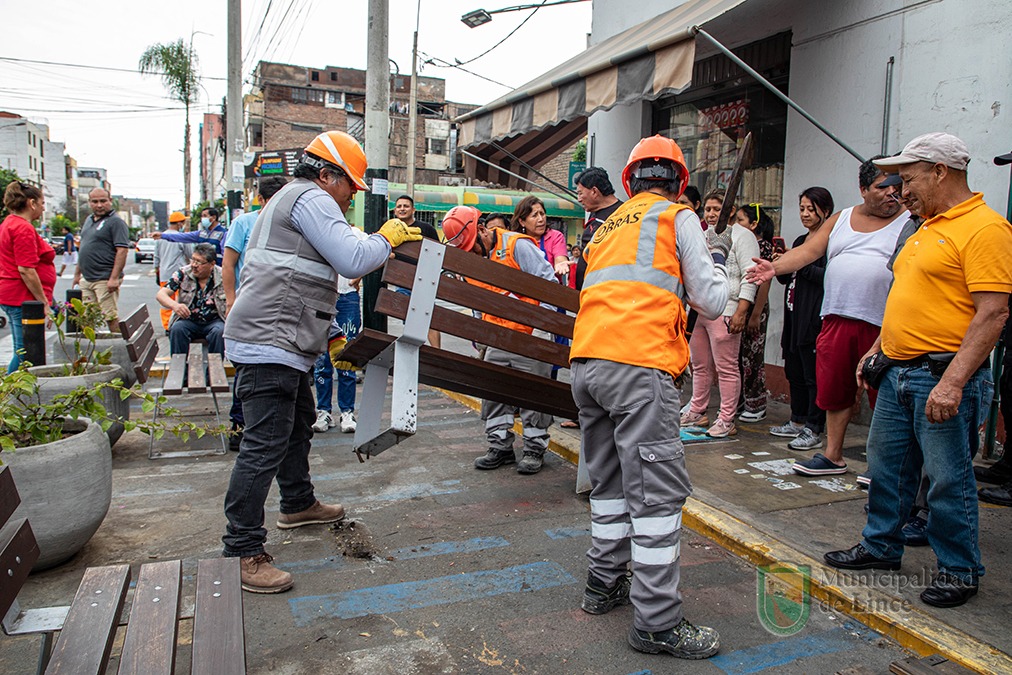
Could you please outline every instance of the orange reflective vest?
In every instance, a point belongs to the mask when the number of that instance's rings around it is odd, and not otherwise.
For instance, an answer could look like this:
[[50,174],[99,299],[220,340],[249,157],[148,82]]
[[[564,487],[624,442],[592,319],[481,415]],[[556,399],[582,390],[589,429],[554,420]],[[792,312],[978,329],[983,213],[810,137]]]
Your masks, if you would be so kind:
[[640,193],[622,205],[597,230],[590,245],[584,251],[587,267],[570,354],[571,358],[599,359],[662,370],[676,377],[684,371],[690,361],[688,344],[685,335],[686,315],[682,299],[684,295],[680,266],[676,253],[675,216],[687,206],[672,203],[653,193]]
[[[522,239],[529,240],[537,246],[537,240],[527,235],[498,228],[492,228],[495,238],[492,248],[489,252],[489,259],[521,271],[520,265],[515,261],[514,250],[517,242]],[[483,320],[515,330],[529,334],[533,334],[533,328],[519,323],[484,313]],[[539,304],[537,300],[513,294],[509,291],[478,281],[467,279],[471,283],[493,291],[502,295],[510,295],[530,304]]]

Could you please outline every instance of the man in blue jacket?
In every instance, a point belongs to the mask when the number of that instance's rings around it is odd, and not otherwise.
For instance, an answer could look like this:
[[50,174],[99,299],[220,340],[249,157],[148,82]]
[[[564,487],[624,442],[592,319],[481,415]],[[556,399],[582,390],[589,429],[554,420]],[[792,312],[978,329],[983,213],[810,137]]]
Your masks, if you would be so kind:
[[180,243],[208,243],[214,245],[216,249],[216,265],[221,267],[225,237],[228,229],[219,223],[220,212],[212,206],[201,210],[201,218],[198,230],[191,232],[157,232],[152,234],[152,238],[165,240]]

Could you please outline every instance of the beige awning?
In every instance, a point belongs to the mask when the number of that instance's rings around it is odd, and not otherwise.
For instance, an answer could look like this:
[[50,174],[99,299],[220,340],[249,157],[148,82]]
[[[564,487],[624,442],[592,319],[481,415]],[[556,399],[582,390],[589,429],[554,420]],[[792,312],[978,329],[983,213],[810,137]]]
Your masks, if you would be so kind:
[[[734,8],[745,0],[694,0],[607,39],[503,97],[458,118],[461,125],[460,141],[463,148],[489,162],[527,178],[532,174],[520,164],[510,158],[509,154],[538,169],[585,135],[587,117],[597,111],[682,91],[690,85],[696,44],[689,30]],[[526,184],[484,163],[465,156],[465,172],[476,179],[527,189]]]

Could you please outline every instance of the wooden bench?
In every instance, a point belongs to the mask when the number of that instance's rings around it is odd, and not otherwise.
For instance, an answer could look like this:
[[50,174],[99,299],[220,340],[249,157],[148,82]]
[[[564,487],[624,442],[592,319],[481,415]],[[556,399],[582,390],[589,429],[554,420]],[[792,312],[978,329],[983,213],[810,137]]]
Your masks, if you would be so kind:
[[[133,593],[118,670],[119,675],[171,675],[174,671],[179,635],[179,621],[192,619],[191,673],[213,675],[246,673],[243,604],[238,557],[198,561],[193,614],[180,611],[182,569],[180,560],[141,565]],[[5,576],[0,588],[0,613],[4,614],[2,625],[6,635],[43,634],[37,673],[105,674],[130,588],[131,572],[129,565],[117,565],[87,569],[70,606],[22,610],[16,599],[40,553],[30,524],[25,518],[8,523],[20,501],[9,467],[0,470],[0,529],[7,522],[0,539],[0,572]]]
[[[524,333],[435,305],[437,299],[571,338],[579,303],[578,291],[442,244],[428,240],[401,245],[383,270],[383,282],[412,290],[410,297],[381,288],[375,310],[404,321],[404,332],[399,338],[367,328],[346,347],[340,358],[365,368],[365,381],[354,445],[360,459],[380,453],[416,431],[417,385],[422,383],[572,420],[578,415],[569,384],[490,363],[471,357],[424,345],[429,328],[568,369],[569,347],[538,336]],[[465,277],[564,309],[564,314],[471,284],[456,277]],[[391,427],[380,429],[390,367],[393,371]]]
[[[187,354],[172,354],[160,389],[149,389],[150,394],[159,395],[203,394],[210,391],[213,401],[217,426],[222,426],[217,394],[230,391],[223,358],[220,354],[205,352],[205,340],[196,340],[191,343]],[[128,353],[136,365],[134,369],[139,382],[146,383],[158,349],[153,326],[146,305],[142,304],[125,319],[120,322],[121,332],[127,343]],[[154,451],[154,435],[149,442],[149,458],[189,457],[208,455],[222,455],[227,453],[227,437],[221,433],[221,448],[209,452],[203,449],[168,451]],[[154,421],[158,416],[158,405],[154,411]]]

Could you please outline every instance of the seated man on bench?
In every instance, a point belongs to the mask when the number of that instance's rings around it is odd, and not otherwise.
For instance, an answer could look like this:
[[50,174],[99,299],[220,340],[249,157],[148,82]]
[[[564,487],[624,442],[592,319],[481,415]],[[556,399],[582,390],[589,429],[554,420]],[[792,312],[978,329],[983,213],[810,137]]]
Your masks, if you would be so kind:
[[[481,256],[550,281],[557,282],[554,270],[541,251],[535,239],[526,235],[497,228],[489,228],[479,222],[480,213],[475,207],[458,205],[450,210],[442,222],[446,244]],[[493,401],[482,400],[482,418],[486,423],[486,434],[489,448],[486,454],[476,459],[474,463],[477,469],[488,470],[516,462],[513,446],[514,407]],[[516,469],[520,474],[533,474],[540,471],[549,441],[548,430],[553,420],[551,415],[531,410],[520,409],[520,414],[523,426],[524,450]],[[552,365],[489,346],[484,357],[485,361],[546,377],[550,375]],[[529,334],[534,333],[534,328],[486,314],[482,318],[487,321]],[[488,287],[493,291],[508,293],[500,289]],[[536,304],[535,300],[520,298]]]
[[[195,339],[206,339],[209,353],[224,354],[224,322],[226,315],[226,300],[220,267],[215,265],[216,251],[215,246],[206,242],[195,245],[190,263],[175,272],[164,287],[157,292],[156,299],[162,306],[172,311],[169,328],[170,354],[187,353],[191,342]],[[176,292],[176,298],[171,297]]]

